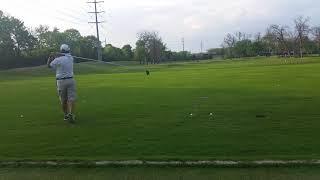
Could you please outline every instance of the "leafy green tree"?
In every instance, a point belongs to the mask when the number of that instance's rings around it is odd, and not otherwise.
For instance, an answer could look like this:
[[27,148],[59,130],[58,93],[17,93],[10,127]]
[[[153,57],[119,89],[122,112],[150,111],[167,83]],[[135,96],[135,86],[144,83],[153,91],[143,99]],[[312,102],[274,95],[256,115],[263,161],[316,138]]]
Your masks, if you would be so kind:
[[245,39],[246,40],[238,41],[236,44],[234,48],[235,53],[237,56],[238,57],[245,57],[254,56],[254,51],[252,47],[252,43],[251,40]]
[[36,64],[39,62],[38,59],[25,58],[30,55],[35,46],[37,42],[35,37],[28,30],[25,26],[23,22],[13,17],[6,15],[1,11],[0,12],[0,66],[1,70],[2,68],[23,67],[24,64]]
[[113,46],[111,44],[107,44],[105,48],[103,50],[103,59],[105,59],[107,61],[122,61],[124,56],[123,57],[123,53],[121,49]]
[[72,52],[77,55],[81,55],[81,44],[80,44],[82,37],[79,31],[75,29],[69,29],[63,32],[63,36],[65,37],[64,43],[70,45],[68,46],[72,47]]
[[313,54],[317,54],[318,52],[318,45],[316,41],[314,41],[308,37],[307,36],[304,40],[304,47],[305,53],[310,55]]
[[140,40],[139,39],[136,43],[136,49],[134,51],[134,57],[135,61],[139,61],[141,65],[142,64],[145,64],[147,60],[147,51],[145,47],[145,42]]
[[134,57],[132,49],[133,48],[129,45],[124,45],[121,50],[122,50],[122,53],[124,57],[122,58],[127,61],[133,60],[133,55]]
[[33,49],[36,42],[36,40],[30,33],[24,25],[24,23],[16,18],[10,17],[11,25],[12,25],[11,37],[15,43],[15,50],[17,54],[17,55],[21,55],[22,52],[28,53],[27,52]]
[[11,24],[9,18],[4,15],[2,11],[0,11],[0,48],[0,56],[5,57],[14,55],[14,50],[15,46],[14,45],[14,41],[11,37],[11,36],[10,32],[12,31],[11,28]]
[[55,50],[57,51],[61,45],[62,44],[67,42],[66,34],[60,32],[58,28],[55,28],[51,31],[49,31],[49,28],[45,26],[41,26],[37,28],[36,29],[36,34],[38,39],[38,43],[40,44],[36,45],[40,48],[46,48],[50,49]]
[[37,41],[36,48],[41,49],[45,48],[49,48],[49,44],[47,44],[48,40],[48,36],[49,28],[48,26],[41,25],[35,29],[35,36],[37,39]]
[[97,59],[96,46],[98,39],[94,36],[86,36],[81,38],[79,43],[80,55],[84,57],[92,58]]
[[145,50],[147,63],[149,63],[149,62],[153,64],[159,63],[162,61],[165,54],[166,46],[163,42],[162,39],[157,32],[151,31],[145,31],[138,34],[138,41],[144,42],[140,44],[143,45]]
[[22,21],[10,16],[5,16],[3,12],[1,10],[0,15],[0,25],[1,23],[0,30],[0,53],[3,55],[10,55],[21,56],[23,52],[24,53],[27,53],[34,48],[35,44],[36,44],[36,40],[27,29]]
[[224,39],[224,41],[222,46],[225,50],[226,48],[226,52],[225,54],[226,58],[234,58],[235,56],[234,49],[237,42],[237,40],[235,36],[229,33],[228,33]]

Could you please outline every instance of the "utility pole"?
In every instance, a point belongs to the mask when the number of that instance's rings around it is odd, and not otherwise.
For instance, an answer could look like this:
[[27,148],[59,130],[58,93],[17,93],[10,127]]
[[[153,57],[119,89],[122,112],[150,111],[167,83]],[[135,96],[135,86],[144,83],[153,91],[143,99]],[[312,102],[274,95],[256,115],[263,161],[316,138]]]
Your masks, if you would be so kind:
[[182,38],[182,43],[183,53],[185,50],[185,40],[186,39]]
[[99,30],[99,24],[104,22],[99,21],[101,22],[98,21],[98,14],[105,12],[103,11],[98,12],[97,9],[97,4],[102,3],[105,1],[101,1],[93,0],[95,1],[88,2],[86,3],[90,3],[94,4],[94,12],[87,12],[90,13],[95,14],[95,22],[88,22],[91,23],[96,24],[96,31],[98,43],[97,46],[97,50],[98,60],[102,61],[101,43],[100,39]]
[[203,41],[201,41],[200,50],[201,48],[201,53],[203,53]]

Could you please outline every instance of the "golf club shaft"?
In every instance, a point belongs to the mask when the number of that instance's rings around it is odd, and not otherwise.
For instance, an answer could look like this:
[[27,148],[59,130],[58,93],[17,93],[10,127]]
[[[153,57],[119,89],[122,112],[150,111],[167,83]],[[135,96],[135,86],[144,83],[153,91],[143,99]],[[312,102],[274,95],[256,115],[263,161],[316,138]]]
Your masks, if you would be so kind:
[[[113,63],[99,60],[88,58],[76,56],[73,56],[71,55],[73,58],[85,60],[90,61],[99,62],[112,65],[119,66],[124,66],[124,65]],[[66,55],[67,54],[61,53],[58,54]]]
[[[86,61],[100,62],[106,64],[117,66],[124,67],[132,69],[137,69],[136,67],[126,66],[128,65],[123,65],[116,63],[108,62],[95,59],[82,57],[78,56],[74,56],[70,55],[72,57],[77,59],[88,60]],[[65,53],[64,53],[59,53],[57,54],[66,55]],[[141,68],[141,69],[146,69],[146,67],[142,67],[142,68],[140,67],[139,69]]]

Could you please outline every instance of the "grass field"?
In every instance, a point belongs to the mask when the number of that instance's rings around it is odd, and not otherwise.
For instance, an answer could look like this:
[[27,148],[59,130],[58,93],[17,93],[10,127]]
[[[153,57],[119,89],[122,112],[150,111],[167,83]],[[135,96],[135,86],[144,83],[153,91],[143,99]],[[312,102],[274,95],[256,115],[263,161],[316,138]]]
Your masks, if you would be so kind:
[[202,168],[97,168],[93,169],[75,168],[36,168],[0,169],[0,180],[61,180],[103,180],[107,179],[118,180],[199,180],[197,179],[206,180],[210,180],[214,179],[223,180],[318,180],[320,177],[320,173],[319,168],[312,167],[306,168],[299,167],[301,168],[255,168],[251,169],[235,168],[228,169],[220,168],[222,169]]
[[[76,66],[79,99],[77,109],[78,121],[76,125],[70,125],[63,122],[56,95],[54,75],[44,67],[30,68],[0,72],[0,160],[112,160],[135,159],[170,160],[206,160],[217,159],[221,160],[306,159],[320,159],[320,110],[320,83],[320,58],[295,59],[287,60],[274,58],[268,59],[258,59],[218,62],[209,61],[198,63],[182,63],[151,66],[151,76],[146,76],[143,69],[136,68],[112,67],[100,64],[81,64]],[[214,113],[214,118],[209,117],[209,113]]]

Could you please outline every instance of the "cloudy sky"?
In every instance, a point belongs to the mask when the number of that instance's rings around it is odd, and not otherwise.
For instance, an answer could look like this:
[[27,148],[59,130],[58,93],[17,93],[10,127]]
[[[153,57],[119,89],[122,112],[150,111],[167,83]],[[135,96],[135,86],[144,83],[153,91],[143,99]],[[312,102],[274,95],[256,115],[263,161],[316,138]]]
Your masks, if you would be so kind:
[[[264,32],[267,26],[271,24],[284,24],[292,26],[294,18],[300,15],[311,17],[311,25],[320,25],[320,0],[134,0],[105,0],[105,2],[98,5],[99,10],[106,12],[100,15],[99,19],[106,22],[100,26],[102,39],[117,46],[121,46],[128,43],[134,46],[137,33],[143,30],[153,30],[158,31],[169,48],[173,50],[182,50],[181,38],[185,38],[185,45],[186,49],[194,52],[200,51],[200,45],[202,40],[205,49],[213,47],[219,47],[226,33],[240,31],[252,34],[259,32]],[[85,0],[34,0],[30,1],[22,0],[0,0],[0,10],[1,10],[24,21],[27,26],[34,28],[41,24],[59,28],[61,31],[70,28],[76,28],[84,35],[95,34],[95,28],[93,24],[88,24],[88,21],[94,21],[93,16],[86,12],[93,10],[93,6]]]

